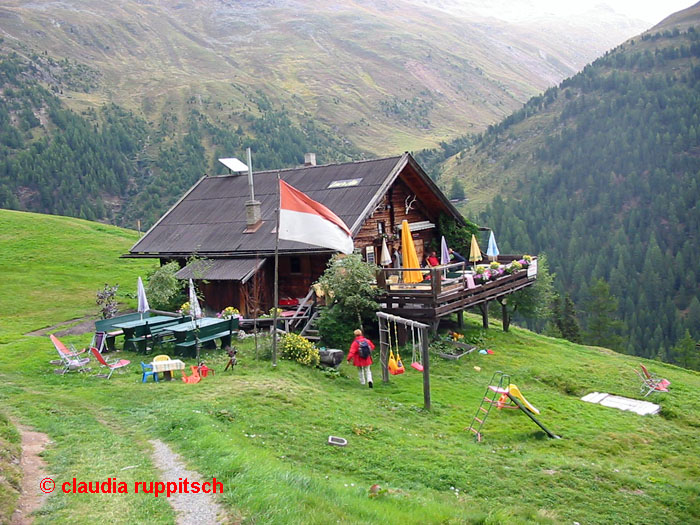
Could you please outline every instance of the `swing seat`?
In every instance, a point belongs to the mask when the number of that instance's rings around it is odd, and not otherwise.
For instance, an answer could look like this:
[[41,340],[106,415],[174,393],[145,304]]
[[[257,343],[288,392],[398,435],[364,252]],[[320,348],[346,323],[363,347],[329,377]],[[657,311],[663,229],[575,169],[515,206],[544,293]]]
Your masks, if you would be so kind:
[[420,372],[424,372],[424,368],[422,364],[418,362],[413,362],[411,365],[411,367]]
[[390,374],[395,375],[399,375],[404,373],[405,369],[402,364],[400,360],[398,362],[394,357],[392,352],[390,355],[388,362],[388,369]]

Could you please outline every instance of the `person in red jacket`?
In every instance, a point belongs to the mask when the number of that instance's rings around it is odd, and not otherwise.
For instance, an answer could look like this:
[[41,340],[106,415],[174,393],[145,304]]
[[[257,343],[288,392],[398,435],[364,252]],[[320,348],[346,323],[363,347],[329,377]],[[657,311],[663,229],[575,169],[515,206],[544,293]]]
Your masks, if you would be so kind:
[[[375,350],[375,345],[368,339],[364,337],[360,328],[354,331],[355,338],[350,347],[347,359],[348,363],[352,361],[354,366],[358,367],[359,380],[363,386],[366,382],[370,388],[373,388],[372,376],[370,366],[373,362],[371,355],[371,351]],[[367,357],[363,357],[363,348],[369,348]]]

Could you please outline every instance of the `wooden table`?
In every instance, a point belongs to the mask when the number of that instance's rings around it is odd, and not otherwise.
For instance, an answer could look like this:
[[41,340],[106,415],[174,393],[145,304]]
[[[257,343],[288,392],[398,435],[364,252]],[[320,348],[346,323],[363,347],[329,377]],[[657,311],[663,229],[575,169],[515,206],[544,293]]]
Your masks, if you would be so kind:
[[169,329],[174,335],[176,342],[181,342],[187,340],[189,332],[193,333],[196,328],[202,329],[203,328],[211,325],[224,323],[228,320],[220,318],[213,318],[205,317],[194,321],[190,321],[176,325]]
[[169,316],[164,316],[159,316],[147,317],[143,319],[139,319],[113,325],[114,327],[122,329],[124,333],[124,350],[132,350],[137,351],[139,350],[135,344],[129,342],[129,339],[143,336],[153,329],[155,329],[160,326],[178,322],[180,318]]
[[168,329],[172,332],[175,339],[175,352],[184,355],[191,354],[195,347],[195,330],[199,330],[198,337],[201,345],[211,348],[216,348],[216,339],[221,339],[221,344],[222,348],[231,343],[231,333],[238,330],[238,319],[207,318],[203,318],[195,321],[183,323]]
[[178,359],[170,360],[154,361],[150,363],[153,368],[154,373],[163,373],[164,379],[168,381],[172,380],[172,370],[185,370],[185,363]]

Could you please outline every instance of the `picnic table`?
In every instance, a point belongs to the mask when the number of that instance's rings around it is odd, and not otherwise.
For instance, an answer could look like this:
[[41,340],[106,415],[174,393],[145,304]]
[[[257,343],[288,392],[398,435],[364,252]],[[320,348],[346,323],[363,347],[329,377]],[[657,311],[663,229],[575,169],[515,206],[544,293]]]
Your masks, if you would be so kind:
[[145,351],[147,341],[151,336],[167,329],[168,331],[175,325],[179,324],[186,318],[189,322],[189,318],[176,317],[160,315],[142,319],[138,319],[113,325],[114,327],[122,329],[124,333],[124,350]]
[[[204,346],[211,348],[216,348],[215,339],[221,339],[221,348],[231,343],[231,333],[238,330],[238,318],[225,319],[217,318],[203,318],[198,320],[179,324],[168,329],[172,332],[175,339],[175,349],[176,353],[189,354],[194,354],[197,340]],[[196,339],[194,333],[198,331]]]

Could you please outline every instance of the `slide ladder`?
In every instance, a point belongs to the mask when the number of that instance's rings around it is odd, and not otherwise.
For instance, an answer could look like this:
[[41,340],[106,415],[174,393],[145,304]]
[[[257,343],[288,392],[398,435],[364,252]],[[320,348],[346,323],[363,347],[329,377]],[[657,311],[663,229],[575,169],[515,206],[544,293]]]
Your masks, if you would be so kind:
[[477,442],[481,442],[481,430],[488,416],[492,406],[497,403],[496,398],[508,393],[508,386],[510,383],[510,376],[500,371],[496,371],[493,375],[481,400],[481,402],[473,418],[468,430],[474,433]]

